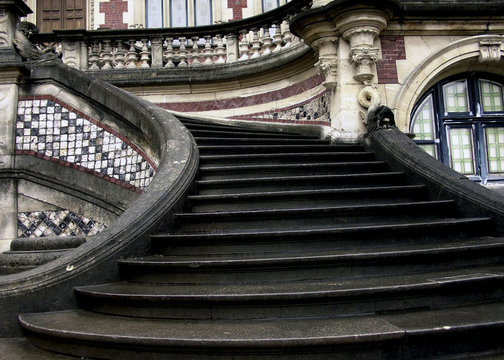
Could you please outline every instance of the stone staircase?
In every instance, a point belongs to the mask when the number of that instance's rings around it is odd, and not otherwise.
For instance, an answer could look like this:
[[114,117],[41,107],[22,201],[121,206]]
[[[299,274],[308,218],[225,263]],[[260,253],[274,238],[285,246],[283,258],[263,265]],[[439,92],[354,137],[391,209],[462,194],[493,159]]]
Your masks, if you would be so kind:
[[207,124],[194,120],[184,119],[200,147],[200,167],[194,194],[189,196],[186,211],[176,215],[176,231],[152,233],[152,256],[118,261],[122,282],[74,288],[81,309],[48,313],[21,314],[20,321],[31,343],[44,349],[77,357],[108,359],[344,359],[497,358],[504,347],[500,331],[504,329],[503,283],[504,279],[504,239],[498,235],[490,218],[461,216],[454,201],[430,199],[425,185],[407,183],[405,174],[393,171],[359,145],[330,145],[325,141],[300,135]]

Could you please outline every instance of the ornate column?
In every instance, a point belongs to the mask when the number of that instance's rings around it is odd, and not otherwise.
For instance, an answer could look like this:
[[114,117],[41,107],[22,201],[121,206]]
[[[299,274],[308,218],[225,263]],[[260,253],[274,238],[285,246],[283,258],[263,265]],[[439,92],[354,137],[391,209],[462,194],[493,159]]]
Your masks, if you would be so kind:
[[350,62],[354,65],[355,69],[354,79],[363,83],[369,83],[373,80],[375,72],[375,64],[378,57],[379,48],[374,46],[374,41],[382,30],[386,27],[390,14],[387,10],[362,8],[347,12],[341,16],[336,21],[336,26],[342,34],[343,39],[350,43]]
[[[315,50],[319,60],[315,64],[320,74],[324,76],[324,86],[331,90],[330,106],[331,128],[327,131],[327,135],[336,141],[354,143],[359,142],[366,131],[363,121],[363,107],[379,99],[377,87],[373,82],[376,73],[375,64],[379,54],[379,48],[375,45],[375,41],[380,32],[386,27],[391,14],[392,2],[385,0],[378,2],[367,0],[342,0],[338,1],[324,0],[314,0],[312,8],[308,11],[300,14],[293,19],[291,29]],[[365,93],[367,102],[362,102],[363,86],[367,89]],[[370,94],[373,99],[368,99]]]

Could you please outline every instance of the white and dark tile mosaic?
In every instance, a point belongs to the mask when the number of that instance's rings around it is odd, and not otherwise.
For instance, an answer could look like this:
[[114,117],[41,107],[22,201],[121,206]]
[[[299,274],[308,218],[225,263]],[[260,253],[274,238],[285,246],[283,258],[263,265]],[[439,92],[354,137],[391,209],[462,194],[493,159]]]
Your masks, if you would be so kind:
[[18,114],[16,124],[16,153],[34,155],[49,160],[57,159],[64,164],[95,175],[134,190],[139,190],[149,185],[155,173],[156,167],[138,147],[110,128],[106,126],[49,96],[29,99],[21,99],[18,103]]
[[18,213],[18,237],[22,238],[33,237],[79,236],[86,235],[95,235],[104,229],[105,225],[92,220],[86,217],[78,215],[68,210],[56,210],[54,211],[46,211],[24,212]]

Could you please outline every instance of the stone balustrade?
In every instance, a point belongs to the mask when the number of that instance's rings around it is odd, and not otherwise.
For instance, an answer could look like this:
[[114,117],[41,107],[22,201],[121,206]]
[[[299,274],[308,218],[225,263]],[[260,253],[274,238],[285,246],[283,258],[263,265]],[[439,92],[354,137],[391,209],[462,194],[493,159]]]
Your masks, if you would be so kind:
[[214,25],[188,28],[110,30],[57,30],[50,34],[38,34],[33,40],[39,44],[51,42],[57,45],[62,53],[63,62],[67,65],[82,70],[97,71],[134,69],[185,68],[224,64],[271,56],[289,48],[300,39],[291,33],[289,19],[310,5],[302,1],[293,1],[288,4],[266,14],[245,20]]

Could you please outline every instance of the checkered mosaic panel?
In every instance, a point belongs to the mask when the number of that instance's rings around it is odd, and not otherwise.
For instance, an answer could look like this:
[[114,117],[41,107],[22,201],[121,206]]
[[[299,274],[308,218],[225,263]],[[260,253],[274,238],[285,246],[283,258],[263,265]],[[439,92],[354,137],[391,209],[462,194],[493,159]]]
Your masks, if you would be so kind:
[[38,100],[19,100],[18,105],[18,113],[16,125],[16,150],[23,153],[32,152],[43,155],[45,159],[56,159],[88,169],[92,173],[108,180],[113,179],[139,189],[143,188],[149,185],[155,173],[153,165],[135,145],[120,136],[111,129],[86,116],[64,106],[60,103],[50,99],[40,99]]
[[105,225],[92,220],[86,217],[78,215],[68,210],[57,210],[55,211],[46,211],[24,212],[18,213],[18,237],[22,238],[35,237],[75,236],[94,235],[105,229]]

